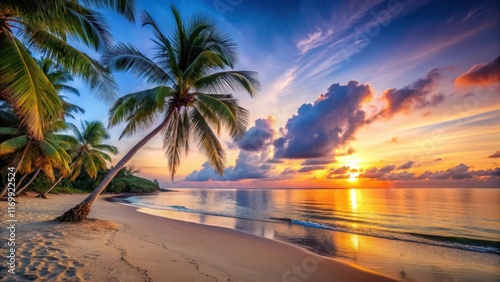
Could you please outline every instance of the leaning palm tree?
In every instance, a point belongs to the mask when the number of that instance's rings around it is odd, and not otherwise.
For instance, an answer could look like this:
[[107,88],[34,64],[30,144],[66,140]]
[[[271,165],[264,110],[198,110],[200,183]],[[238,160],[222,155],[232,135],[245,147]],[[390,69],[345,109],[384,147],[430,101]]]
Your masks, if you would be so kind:
[[111,43],[111,36],[100,14],[91,8],[109,7],[124,15],[130,20],[134,20],[134,0],[48,0],[44,1],[22,0],[0,0],[0,97],[12,105],[21,120],[21,125],[25,127],[33,138],[39,140],[43,139],[43,129],[45,125],[58,119],[63,109],[63,105],[57,95],[57,90],[51,83],[32,57],[30,51],[37,53],[50,58],[73,74],[82,77],[100,97],[113,99],[116,86],[109,71],[95,60],[83,52],[68,44],[67,39],[73,39],[96,51],[104,51]]
[[[118,154],[118,149],[114,146],[101,143],[110,138],[110,137],[104,125],[98,121],[86,121],[81,123],[81,132],[77,127],[72,126],[73,133],[79,143],[73,148],[73,154],[70,155],[72,159],[70,181],[74,181],[80,174],[83,168],[91,179],[95,179],[99,170],[106,168],[106,162],[111,162],[111,157],[106,153]],[[49,189],[44,192],[39,194],[39,197],[45,198],[48,193],[57,186],[57,185],[66,175],[62,174],[59,178]]]
[[219,174],[223,174],[225,167],[225,153],[217,137],[222,128],[227,128],[231,137],[238,138],[244,135],[248,122],[248,111],[242,108],[231,93],[235,91],[247,92],[252,96],[259,86],[255,72],[232,70],[236,60],[236,46],[225,33],[218,29],[210,17],[202,15],[193,17],[188,25],[183,22],[177,10],[172,6],[172,10],[176,23],[175,33],[170,37],[165,36],[151,16],[146,12],[141,13],[143,25],[152,27],[154,35],[153,41],[157,47],[155,56],[150,59],[130,44],[120,43],[110,49],[103,58],[104,63],[113,69],[121,71],[128,71],[137,77],[142,78],[156,86],[150,89],[126,95],[116,100],[109,113],[109,125],[113,126],[122,122],[128,122],[120,138],[132,135],[159,122],[153,130],[147,134],[113,167],[96,188],[85,200],[58,218],[61,221],[80,221],[86,218],[92,204],[103,191],[118,172],[134,155],[142,147],[155,136],[161,133],[172,180],[180,163],[181,152],[188,152],[191,137],[196,142],[199,148],[207,157],[209,162]]

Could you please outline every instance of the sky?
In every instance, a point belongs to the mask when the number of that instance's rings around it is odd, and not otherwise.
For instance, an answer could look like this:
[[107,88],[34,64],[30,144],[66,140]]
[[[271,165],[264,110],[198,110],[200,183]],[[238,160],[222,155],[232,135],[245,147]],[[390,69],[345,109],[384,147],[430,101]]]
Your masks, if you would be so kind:
[[[158,180],[162,187],[239,188],[346,188],[433,187],[500,187],[500,25],[499,18],[500,4],[496,1],[357,1],[299,0],[253,1],[247,0],[137,1],[139,9],[148,9],[166,35],[172,33],[173,21],[169,8],[170,4],[176,5],[184,18],[200,12],[211,15],[238,45],[239,60],[234,69],[257,71],[262,87],[253,99],[242,93],[235,93],[242,105],[250,111],[250,126],[245,136],[236,142],[223,133],[220,138],[227,152],[228,165],[223,176],[217,175],[194,146],[183,160],[174,181],[171,181],[159,136],[150,141],[131,161],[144,177]],[[152,31],[138,23],[132,24],[110,11],[103,11],[116,42],[130,42],[147,55],[153,55]],[[71,97],[70,101],[82,106],[87,112],[76,117],[77,124],[82,120],[100,120],[107,124],[108,105],[94,98],[84,83],[76,79],[73,83],[83,94],[79,97]],[[112,136],[109,142],[117,145],[121,153],[113,158],[113,165],[148,131],[118,141],[123,125],[109,129]],[[146,89],[153,86],[126,73],[115,73],[121,95]]]

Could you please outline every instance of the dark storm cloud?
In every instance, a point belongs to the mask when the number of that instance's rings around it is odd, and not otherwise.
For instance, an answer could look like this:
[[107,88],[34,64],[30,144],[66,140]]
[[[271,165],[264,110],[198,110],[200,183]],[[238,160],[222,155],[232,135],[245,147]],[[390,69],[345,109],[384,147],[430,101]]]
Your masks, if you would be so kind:
[[357,172],[357,170],[356,169],[352,169],[348,166],[344,166],[336,168],[331,168],[326,178],[331,179],[346,179],[350,178],[350,176],[348,172]]
[[470,167],[462,163],[452,168],[450,168],[444,171],[438,171],[429,176],[429,179],[468,179],[473,177],[469,171]]
[[322,165],[313,165],[309,166],[305,166],[299,169],[297,172],[302,173],[310,172],[313,171],[318,170],[322,170],[326,168],[326,166]]
[[273,126],[274,128],[274,118],[270,117],[266,119],[257,119],[254,126],[247,130],[247,131],[243,138],[235,142],[230,144],[231,147],[237,147],[242,150],[252,152],[259,152],[265,149],[272,144],[274,137],[275,132]]
[[385,176],[381,177],[380,180],[385,180],[398,181],[409,180],[414,179],[414,173],[402,172],[400,173],[390,173]]
[[500,151],[496,151],[495,153],[487,157],[490,158],[500,158]]
[[477,177],[488,176],[495,176],[500,177],[500,168],[491,169],[483,170],[470,170],[469,171],[470,167],[462,163],[452,168],[448,169],[444,171],[438,171],[431,174],[426,178],[433,179],[468,179]]
[[303,104],[298,110],[297,114],[291,117],[286,124],[283,136],[274,141],[275,151],[275,158],[305,159],[322,157],[331,155],[334,150],[352,140],[357,130],[365,124],[365,113],[361,108],[363,100],[372,97],[372,91],[369,85],[361,84],[355,81],[351,81],[346,85],[334,84],[329,87],[327,93],[320,95],[318,99],[312,104]]
[[350,171],[350,167],[348,166],[341,166],[343,167],[336,168],[332,168],[330,171],[331,174],[344,174]]
[[402,165],[398,167],[397,166],[397,170],[408,169],[412,167],[415,163],[414,161],[409,161],[407,162]]
[[444,170],[432,172],[433,171],[426,171],[418,176],[413,173],[403,172],[398,173],[394,172],[394,166],[386,166],[382,168],[372,168],[368,169],[363,173],[359,175],[359,178],[368,178],[380,180],[402,181],[413,180],[447,180],[451,179],[455,180],[460,179],[475,179],[483,177],[500,177],[500,168],[498,167],[493,169],[479,170],[470,170],[470,167],[462,163],[454,167]]
[[394,165],[388,165],[381,168],[379,168],[373,167],[364,171],[365,172],[361,174],[360,173],[359,178],[374,178],[379,179],[381,178],[395,169],[397,167]]
[[185,178],[185,181],[206,181],[210,180],[219,181],[236,181],[246,179],[260,179],[268,177],[268,171],[274,167],[270,165],[263,165],[261,157],[257,154],[249,153],[241,150],[234,166],[227,167],[223,176],[218,175],[207,162],[203,164],[201,170],[195,170]]
[[305,166],[316,165],[324,165],[331,164],[336,162],[336,160],[331,158],[320,158],[318,159],[307,159],[302,162],[301,165]]

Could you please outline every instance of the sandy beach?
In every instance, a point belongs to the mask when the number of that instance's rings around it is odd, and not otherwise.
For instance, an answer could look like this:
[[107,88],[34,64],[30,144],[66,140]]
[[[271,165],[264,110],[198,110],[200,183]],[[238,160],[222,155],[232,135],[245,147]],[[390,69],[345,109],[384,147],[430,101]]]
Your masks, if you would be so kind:
[[[31,196],[18,198],[16,217],[18,221],[16,231],[16,275],[8,274],[5,264],[1,265],[0,281],[267,281],[394,281],[394,280],[344,262],[319,256],[297,247],[273,240],[258,237],[234,230],[185,222],[158,217],[139,212],[133,207],[105,200],[101,197],[94,206],[88,222],[74,224],[61,224],[51,220],[83,199],[86,195],[63,195],[51,196],[48,200],[36,199]],[[7,250],[6,240],[2,239],[2,256],[5,260]],[[0,202],[1,210],[7,210],[7,202]],[[7,238],[6,228],[2,228],[1,237]],[[5,226],[7,218],[2,211],[2,221]]]

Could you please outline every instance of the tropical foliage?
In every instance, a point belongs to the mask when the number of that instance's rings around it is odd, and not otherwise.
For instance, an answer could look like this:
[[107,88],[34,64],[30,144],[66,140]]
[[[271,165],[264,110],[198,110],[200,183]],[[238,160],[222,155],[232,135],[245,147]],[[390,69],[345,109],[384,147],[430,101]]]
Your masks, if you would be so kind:
[[21,124],[33,139],[41,140],[48,125],[59,119],[63,113],[64,106],[58,96],[57,90],[32,56],[30,51],[51,59],[74,75],[78,75],[87,82],[99,97],[111,99],[115,96],[116,85],[109,71],[97,61],[68,43],[69,39],[81,42],[86,46],[96,51],[104,51],[111,43],[111,36],[101,14],[91,8],[109,7],[124,15],[130,20],[134,20],[134,0],[84,0],[78,1],[60,0],[35,1],[31,0],[0,0],[0,97],[12,105],[21,120]]
[[[107,193],[131,193],[140,194],[158,192],[160,189],[159,185],[153,181],[134,175],[129,175],[124,171],[129,168],[127,167],[122,168],[123,173],[119,173],[111,182],[107,187],[105,191]],[[73,182],[68,178],[64,178],[56,187],[51,190],[49,194],[84,193],[92,192],[109,171],[109,168],[99,170],[95,179],[90,178],[84,169],[77,178]],[[48,177],[41,173],[26,190],[40,194],[42,194],[48,190],[53,184]]]
[[106,162],[111,162],[111,157],[107,153],[118,154],[118,149],[114,146],[101,143],[105,140],[109,139],[110,137],[106,129],[102,123],[98,121],[94,121],[90,122],[86,121],[81,124],[81,131],[75,126],[71,126],[74,135],[77,141],[71,149],[71,170],[69,175],[61,171],[61,176],[50,188],[40,195],[43,197],[53,189],[65,176],[69,176],[70,182],[77,178],[84,169],[88,177],[95,179],[99,170],[105,169],[107,165]]
[[[16,128],[8,127],[0,127],[0,134],[9,137],[6,141],[0,143],[0,156],[9,155],[11,159],[15,161],[17,174],[29,174],[38,169],[41,171],[53,181],[55,180],[54,172],[54,168],[65,174],[70,173],[70,166],[71,160],[67,150],[73,146],[77,141],[74,137],[65,134],[57,133],[66,128],[66,124],[62,121],[53,124],[45,134],[41,140],[33,140],[23,127]],[[3,189],[1,196],[5,193],[6,189]]]
[[37,63],[43,72],[54,87],[58,93],[63,107],[64,117],[74,118],[73,113],[85,113],[85,110],[79,106],[66,101],[67,97],[61,94],[65,92],[70,93],[77,96],[80,96],[79,90],[73,87],[65,84],[73,80],[73,76],[67,71],[58,66],[49,58],[37,59]]

